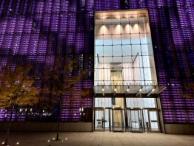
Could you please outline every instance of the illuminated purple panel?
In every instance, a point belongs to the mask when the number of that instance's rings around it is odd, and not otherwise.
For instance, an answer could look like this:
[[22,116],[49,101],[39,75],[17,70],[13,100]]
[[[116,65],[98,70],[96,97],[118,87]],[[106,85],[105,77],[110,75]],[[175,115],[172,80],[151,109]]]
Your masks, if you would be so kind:
[[[5,65],[7,61],[7,56],[10,49],[17,55],[23,55],[22,61],[28,60],[33,61],[35,65],[35,69],[40,70],[43,65],[52,66],[56,55],[60,55],[64,56],[69,54],[72,49],[76,56],[82,61],[85,68],[91,67],[93,64],[94,39],[93,34],[94,12],[97,11],[146,8],[149,12],[150,21],[157,73],[158,81],[159,85],[167,86],[167,88],[161,95],[161,100],[164,122],[167,123],[194,123],[194,99],[184,99],[180,97],[178,91],[182,89],[180,85],[185,81],[189,81],[193,78],[194,66],[194,48],[193,44],[194,34],[194,0],[182,0],[178,1],[172,0],[89,0],[47,0],[43,1],[35,0],[27,0],[23,1],[19,0],[1,0],[0,3],[0,53],[1,53],[0,64]],[[70,104],[64,100],[69,96],[65,96],[63,102],[63,108],[61,114],[61,121],[82,121],[83,119],[79,111],[80,106],[84,106],[85,110],[92,109],[92,98],[84,99],[83,103],[74,101]],[[93,76],[91,75],[76,87],[80,90],[83,88],[93,88]],[[34,116],[30,113],[30,118],[36,121],[45,119],[38,116]],[[26,120],[24,115],[19,115],[15,120],[21,121]],[[0,117],[1,121],[6,120],[5,114],[1,112]],[[53,111],[53,116],[50,120],[54,120],[57,112]],[[87,116],[92,115],[92,111],[89,111]],[[92,116],[87,120],[92,122]]]

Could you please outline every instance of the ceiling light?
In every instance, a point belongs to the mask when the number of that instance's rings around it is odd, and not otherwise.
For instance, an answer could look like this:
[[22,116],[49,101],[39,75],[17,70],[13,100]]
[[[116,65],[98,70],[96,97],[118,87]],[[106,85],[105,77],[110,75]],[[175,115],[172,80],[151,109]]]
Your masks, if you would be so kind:
[[116,86],[115,87],[114,91],[116,92],[117,91]]
[[139,92],[141,92],[143,88],[141,85],[141,89],[140,87]]
[[129,87],[128,85],[127,92],[129,92]]

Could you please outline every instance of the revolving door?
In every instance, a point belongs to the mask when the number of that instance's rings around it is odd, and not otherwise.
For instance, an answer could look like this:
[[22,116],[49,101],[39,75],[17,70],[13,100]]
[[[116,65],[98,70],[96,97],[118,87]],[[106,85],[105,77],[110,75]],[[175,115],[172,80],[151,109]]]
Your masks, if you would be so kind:
[[131,132],[144,132],[144,124],[142,123],[144,123],[143,119],[144,121],[143,114],[143,110],[141,109],[128,109],[127,112],[128,116],[128,120],[129,130]]

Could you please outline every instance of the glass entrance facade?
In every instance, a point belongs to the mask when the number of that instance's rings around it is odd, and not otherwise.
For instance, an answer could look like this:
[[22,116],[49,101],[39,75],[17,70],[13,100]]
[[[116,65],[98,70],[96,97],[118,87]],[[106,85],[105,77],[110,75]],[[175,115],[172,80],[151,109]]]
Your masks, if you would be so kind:
[[95,86],[98,85],[157,85],[155,66],[150,31],[148,14],[146,10],[138,10],[136,11],[127,11],[105,12],[96,12],[95,19],[95,76],[94,78],[95,82]]
[[[94,88],[99,93],[95,97],[94,101],[95,117],[95,130],[127,131],[136,132],[155,131],[159,131],[158,110],[156,102],[157,95],[155,98],[149,98],[149,95],[154,93],[158,87],[157,82],[155,66],[151,37],[148,14],[147,10],[134,10],[130,11],[122,11],[100,12],[96,12],[95,17],[95,61],[94,84]],[[101,93],[102,97],[98,97]]]
[[125,97],[121,98],[113,97],[95,97],[94,114],[94,126],[95,130],[120,131],[141,132],[159,132],[161,129],[159,114],[160,110],[156,103],[158,99],[154,98],[129,98]]

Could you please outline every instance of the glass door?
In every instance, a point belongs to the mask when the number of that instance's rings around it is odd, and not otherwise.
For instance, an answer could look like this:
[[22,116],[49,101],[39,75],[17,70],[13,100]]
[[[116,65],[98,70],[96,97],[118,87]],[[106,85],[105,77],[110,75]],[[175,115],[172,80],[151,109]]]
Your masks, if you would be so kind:
[[95,108],[94,113],[95,120],[94,127],[95,131],[105,131],[105,115],[104,108]]
[[112,119],[112,108],[105,108],[105,122],[104,120],[105,124],[105,130],[111,131],[112,121],[111,123]]
[[112,117],[113,115],[112,120],[112,128],[113,132],[123,132],[124,130],[124,110],[120,108],[115,109],[115,107],[112,111]]
[[149,131],[152,132],[160,131],[159,127],[158,116],[158,111],[156,110],[148,110],[149,125]]
[[144,127],[143,122],[143,110],[139,109],[132,109],[128,110],[128,117],[129,131],[134,132],[143,132]]

